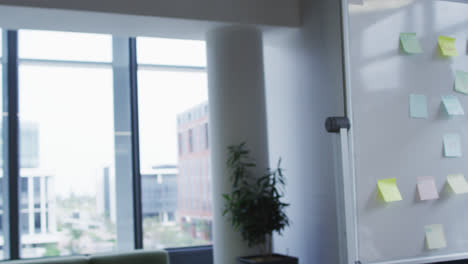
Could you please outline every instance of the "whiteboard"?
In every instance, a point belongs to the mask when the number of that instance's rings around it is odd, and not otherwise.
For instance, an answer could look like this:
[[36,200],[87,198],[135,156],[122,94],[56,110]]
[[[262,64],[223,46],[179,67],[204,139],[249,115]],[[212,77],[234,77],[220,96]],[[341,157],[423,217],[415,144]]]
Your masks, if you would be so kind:
[[[444,190],[447,174],[464,173],[468,179],[468,96],[453,92],[455,70],[468,71],[467,41],[468,37],[468,4],[455,1],[417,0],[364,0],[364,5],[348,5],[349,57],[348,65],[349,77],[347,86],[348,112],[352,125],[352,135],[356,221],[355,226],[357,257],[363,263],[420,263],[461,258],[468,258],[468,194],[454,195]],[[386,204],[377,200],[377,179],[395,178],[404,201]],[[443,224],[447,243],[447,248],[436,250],[426,250],[425,237],[424,225]],[[419,176],[434,176],[441,197],[438,201],[419,201],[416,185]],[[399,47],[399,36],[401,32],[416,32],[423,48],[423,54],[409,56],[402,53]],[[429,119],[409,119],[409,94],[426,94]],[[463,158],[443,158],[443,136],[448,133],[458,133],[461,137]],[[441,108],[441,98],[445,95],[457,95],[465,111],[465,116],[448,119]],[[437,41],[439,35],[455,37],[459,56],[455,58],[443,58],[439,55]]]

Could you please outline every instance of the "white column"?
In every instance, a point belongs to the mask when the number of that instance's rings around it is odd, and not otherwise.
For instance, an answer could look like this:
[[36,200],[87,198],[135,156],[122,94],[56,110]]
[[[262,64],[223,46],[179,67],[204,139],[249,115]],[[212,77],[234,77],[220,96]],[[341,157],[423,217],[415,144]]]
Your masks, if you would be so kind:
[[257,248],[249,249],[246,242],[242,240],[241,236],[233,230],[229,221],[221,215],[224,204],[222,194],[230,192],[231,187],[226,166],[227,154],[227,146],[245,141],[257,163],[257,172],[262,174],[268,166],[268,159],[264,79],[262,39],[262,34],[257,28],[245,26],[227,26],[215,29],[207,33],[207,61],[209,96],[210,120],[210,139],[213,213],[214,223],[213,228],[214,264],[236,264],[236,257],[259,253]]
[[[133,195],[130,189],[133,184],[132,175],[132,156],[131,147],[132,141],[131,134],[130,86],[129,62],[130,58],[128,54],[129,46],[129,42],[127,38],[113,36],[113,75],[114,85],[113,89],[114,93],[114,136],[115,154],[114,158],[115,164],[115,179],[109,179],[109,183],[114,181],[115,185],[109,187],[109,199],[115,198],[115,204],[110,204],[110,208],[115,207],[117,240],[117,250],[122,251],[130,250],[134,248],[134,222],[133,213],[134,209],[133,202]],[[111,215],[114,213],[111,208]]]

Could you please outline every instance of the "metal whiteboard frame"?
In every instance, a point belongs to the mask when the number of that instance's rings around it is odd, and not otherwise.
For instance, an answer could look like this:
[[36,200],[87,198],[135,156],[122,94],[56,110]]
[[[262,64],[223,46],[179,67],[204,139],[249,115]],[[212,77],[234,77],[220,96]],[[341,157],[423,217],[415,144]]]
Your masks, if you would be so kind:
[[340,15],[341,25],[343,76],[343,89],[345,109],[345,114],[349,121],[351,126],[349,130],[340,129],[340,139],[339,148],[334,148],[340,153],[337,153],[339,157],[341,168],[337,170],[336,186],[337,196],[342,201],[337,201],[338,228],[339,232],[340,264],[355,264],[359,263],[359,249],[357,233],[357,219],[355,174],[354,161],[353,129],[352,116],[351,91],[350,58],[349,33],[349,21],[348,4],[349,0],[340,0]]
[[[345,109],[345,115],[349,120],[351,127],[349,130],[343,129],[340,130],[338,142],[334,141],[335,157],[339,158],[335,164],[336,168],[336,180],[338,225],[339,243],[340,264],[413,264],[428,263],[468,259],[468,252],[464,253],[448,254],[436,256],[411,258],[368,263],[362,263],[359,259],[358,223],[356,189],[356,177],[354,153],[353,118],[353,114],[351,94],[352,94],[351,75],[349,20],[349,0],[340,0],[340,13],[342,41],[343,84],[343,89]],[[456,2],[468,4],[468,0],[433,0],[437,1]]]

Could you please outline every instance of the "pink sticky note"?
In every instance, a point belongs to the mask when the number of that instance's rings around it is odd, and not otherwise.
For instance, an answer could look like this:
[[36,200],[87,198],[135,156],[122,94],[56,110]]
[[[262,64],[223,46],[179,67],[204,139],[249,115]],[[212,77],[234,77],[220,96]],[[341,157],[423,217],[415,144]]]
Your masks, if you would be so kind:
[[418,177],[418,181],[417,185],[419,194],[420,200],[428,200],[439,199],[439,195],[435,184],[435,180],[434,177],[428,176],[426,177]]

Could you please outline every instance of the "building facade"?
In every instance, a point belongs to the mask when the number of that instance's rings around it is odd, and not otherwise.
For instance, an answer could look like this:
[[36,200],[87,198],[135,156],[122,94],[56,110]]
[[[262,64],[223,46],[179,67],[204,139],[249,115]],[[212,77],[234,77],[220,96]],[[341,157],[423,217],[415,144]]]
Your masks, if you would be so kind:
[[208,117],[209,113],[208,103],[206,102],[179,114],[177,118],[178,148],[178,162],[179,166],[178,189],[178,213],[179,221],[183,222],[190,233],[194,237],[207,240],[211,240],[212,215],[210,170],[209,157],[210,153],[209,144],[209,121]]
[[53,173],[44,170],[39,168],[20,169],[20,219],[21,241],[23,247],[22,252],[22,256],[27,257],[29,256],[34,257],[39,256],[44,254],[46,245],[50,244],[54,244],[58,242],[58,238],[56,234],[57,226],[56,219],[54,190]]
[[[174,165],[163,165],[159,166],[154,166],[150,169],[142,170],[141,175],[142,215],[143,218],[156,218],[163,223],[175,223],[177,211],[177,187],[178,168]],[[115,170],[111,167],[104,167],[102,177],[98,182],[99,190],[96,200],[98,213],[113,223],[116,223],[115,200]]]
[[[19,183],[20,193],[20,225],[22,249],[21,253],[23,257],[34,257],[45,254],[45,246],[51,244],[56,244],[58,240],[56,233],[57,226],[56,219],[54,188],[54,173],[40,167],[39,150],[39,127],[36,123],[30,122],[21,122],[20,127],[20,179]],[[4,204],[3,199],[4,195],[0,195],[0,233],[3,233],[3,222],[7,221],[4,212]],[[3,194],[4,188],[4,170],[0,169],[0,189]],[[0,252],[3,253],[4,239],[0,236]],[[0,153],[0,161],[4,160]],[[0,149],[4,148],[3,143]]]
[[143,170],[141,175],[142,187],[142,212],[143,218],[148,218],[150,217],[158,219],[161,223],[175,223],[177,211],[177,194],[178,196],[177,184],[178,170],[176,166],[172,165],[164,165],[160,166],[155,166],[149,170]]

